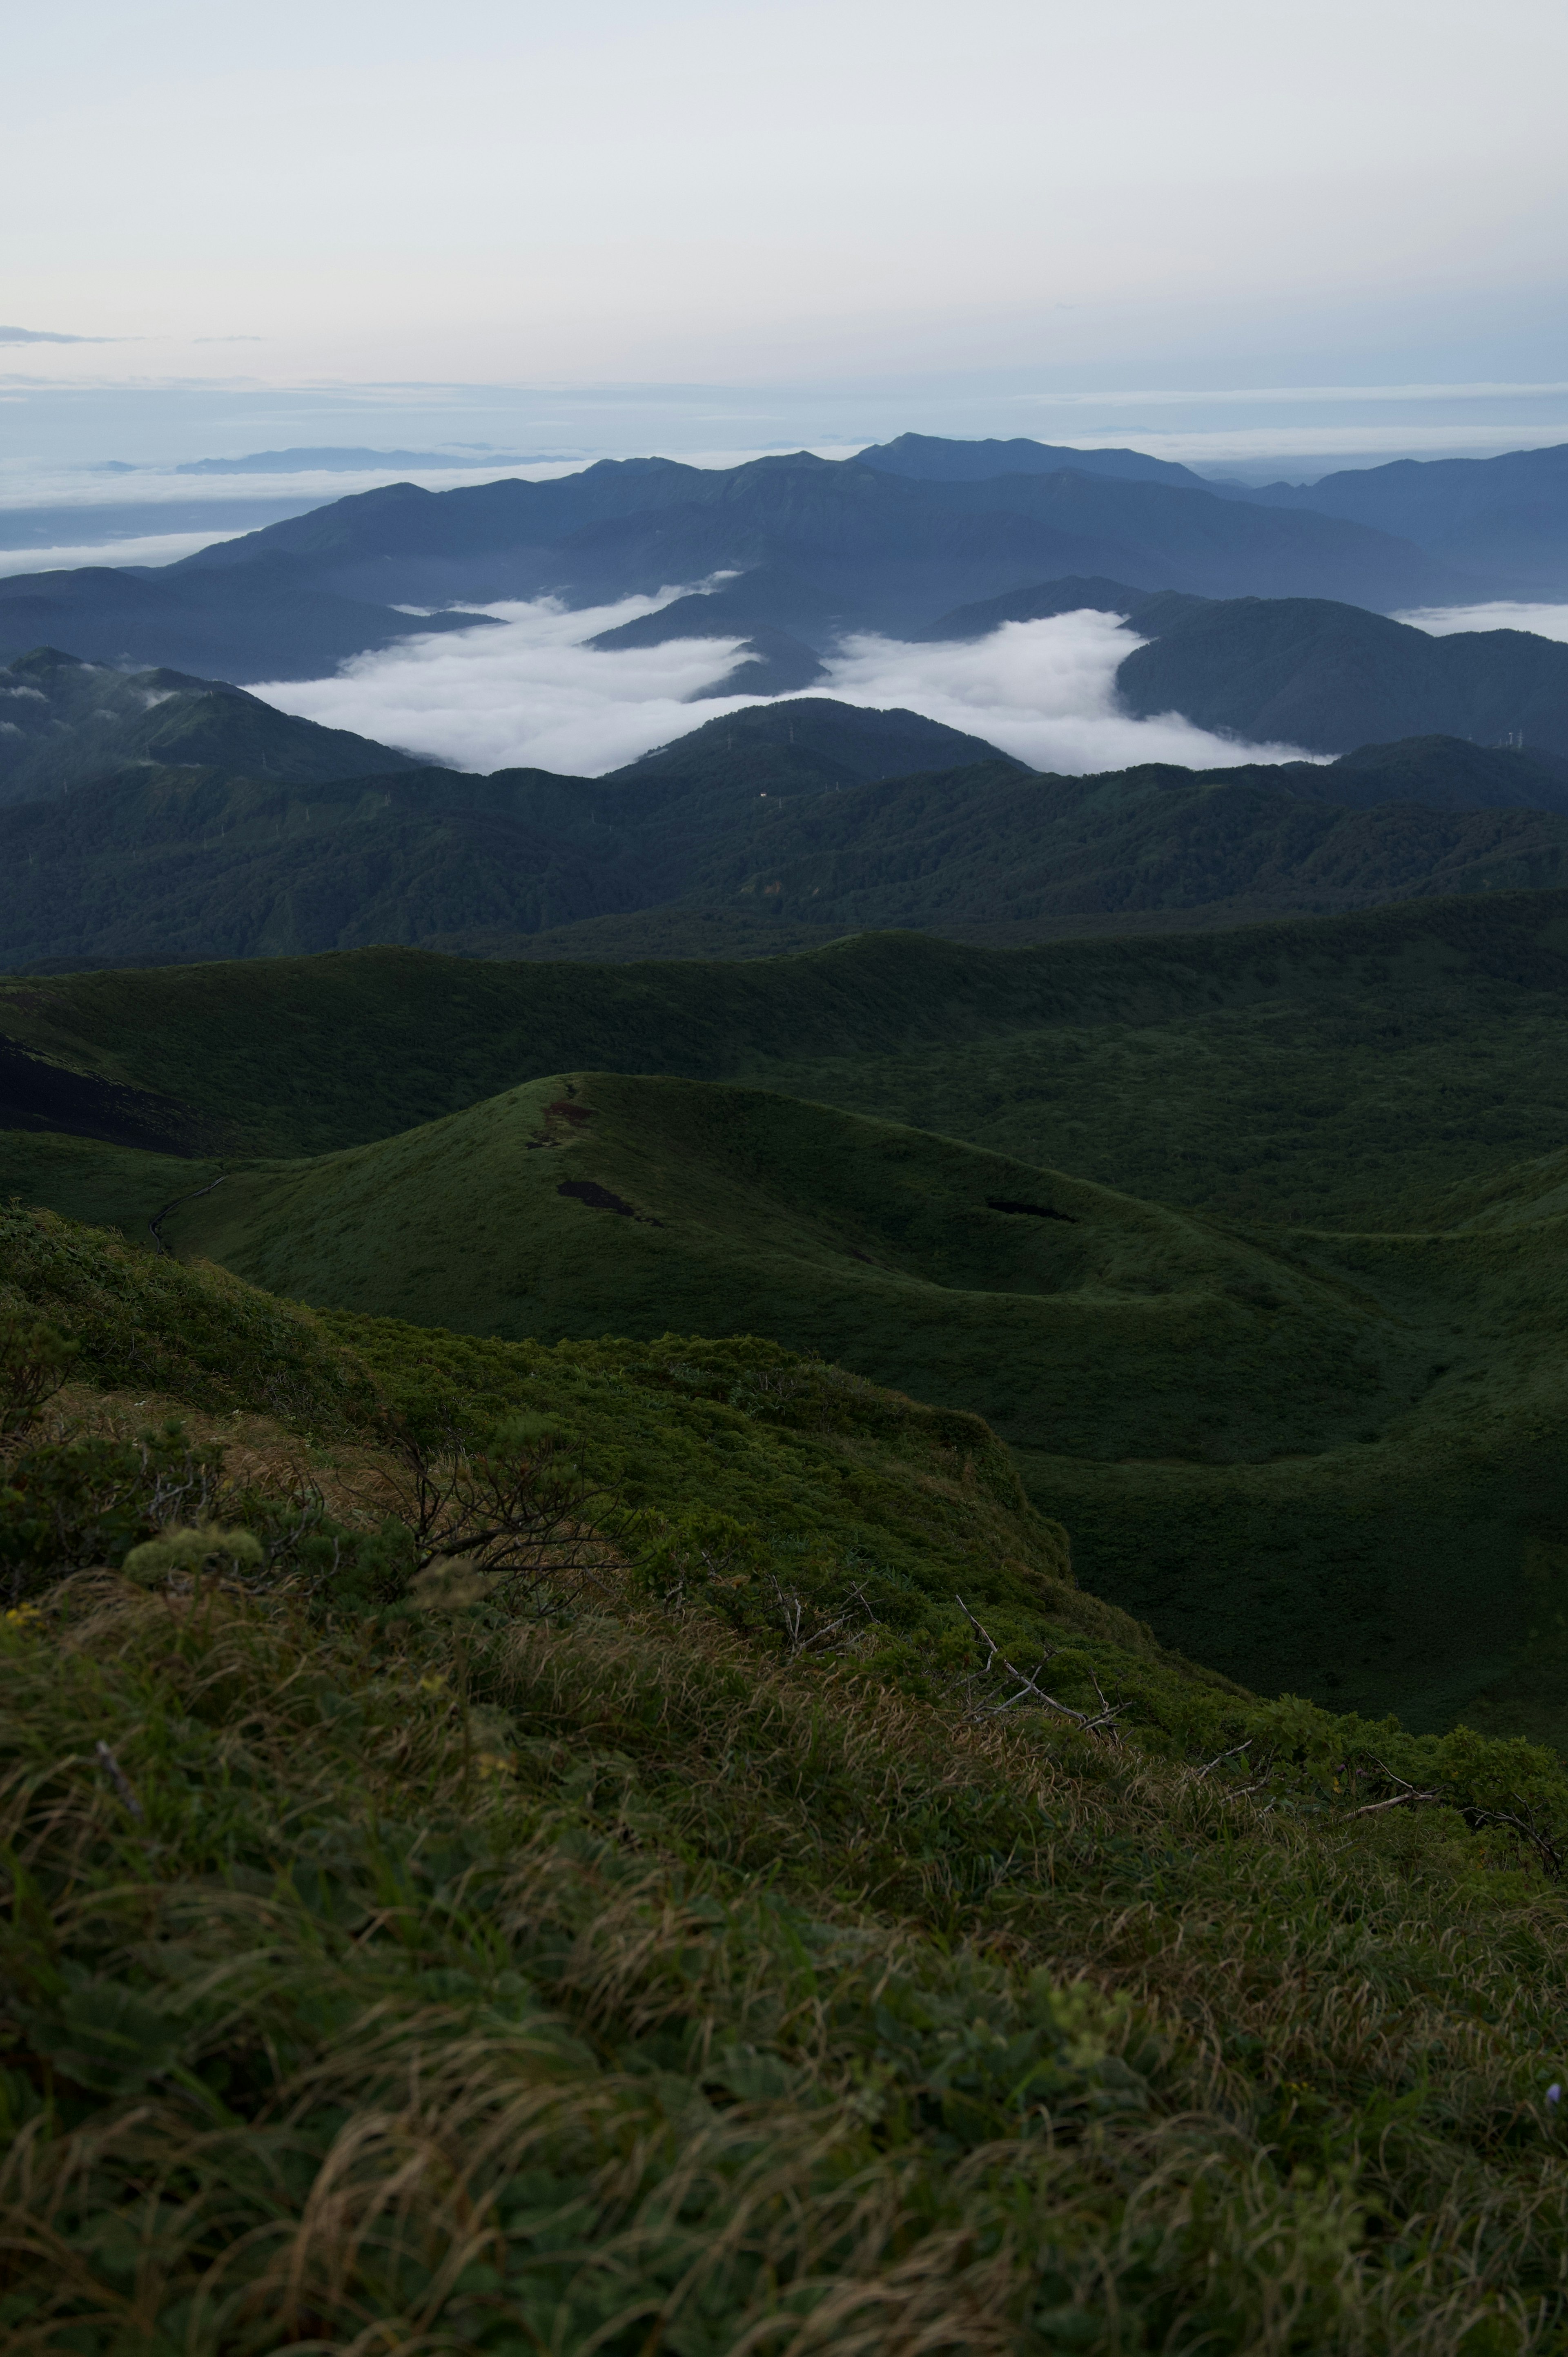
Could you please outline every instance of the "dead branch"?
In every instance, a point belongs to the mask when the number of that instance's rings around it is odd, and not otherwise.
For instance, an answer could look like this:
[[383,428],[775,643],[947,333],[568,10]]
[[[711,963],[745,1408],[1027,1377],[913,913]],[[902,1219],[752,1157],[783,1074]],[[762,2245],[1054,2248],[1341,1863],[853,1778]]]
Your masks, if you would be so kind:
[[808,1616],[814,1610],[793,1591],[786,1592],[776,1573],[768,1573],[768,1582],[773,1593],[775,1613],[784,1638],[787,1658],[793,1659],[830,1648],[842,1631],[859,1619],[854,1608],[858,1606],[866,1621],[875,1625],[875,1617],[859,1587],[854,1589],[839,1612],[832,1620],[821,1620],[808,1631]]
[[970,1708],[969,1717],[977,1721],[985,1721],[1020,1706],[1033,1705],[1056,1714],[1089,1732],[1109,1732],[1114,1739],[1116,1721],[1128,1706],[1109,1703],[1092,1669],[1089,1672],[1101,1706],[1097,1713],[1081,1712],[1067,1705],[1040,1686],[1038,1679],[1060,1648],[1045,1647],[1034,1670],[1023,1671],[1005,1654],[960,1596],[954,1600],[987,1649],[987,1659],[982,1669],[965,1681],[965,1695],[973,1695],[999,1665],[1005,1678],[1013,1682],[1015,1690],[998,1700]]

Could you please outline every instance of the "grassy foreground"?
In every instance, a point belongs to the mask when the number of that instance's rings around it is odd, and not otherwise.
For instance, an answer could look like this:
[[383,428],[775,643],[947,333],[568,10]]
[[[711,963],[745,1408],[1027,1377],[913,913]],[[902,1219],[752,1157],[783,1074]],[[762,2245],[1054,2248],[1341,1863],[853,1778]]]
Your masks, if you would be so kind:
[[[1566,1774],[1550,1753],[1465,1733],[1425,1738],[1228,1687],[1070,1584],[1061,1534],[1034,1514],[979,1420],[925,1408],[764,1342],[521,1345],[306,1312],[51,1218],[4,1215],[5,1461],[0,1489],[0,1932],[5,1961],[0,2315],[6,2348],[107,2357],[274,2351],[641,2352],[1450,2352],[1485,2357],[1568,2348],[1568,2151],[1550,2090],[1564,2077]],[[1003,1674],[952,1598],[957,1586],[1021,1674]]]

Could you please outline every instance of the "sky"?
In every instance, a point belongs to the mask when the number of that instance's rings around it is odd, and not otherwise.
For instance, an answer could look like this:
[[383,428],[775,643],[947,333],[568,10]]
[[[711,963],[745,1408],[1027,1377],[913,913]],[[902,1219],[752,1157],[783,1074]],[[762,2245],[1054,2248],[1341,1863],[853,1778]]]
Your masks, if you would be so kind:
[[1568,440],[1568,315],[1562,301],[1568,145],[1559,136],[1568,13],[1546,0],[972,0],[961,11],[926,0],[271,0],[266,11],[214,8],[209,0],[63,0],[6,17],[7,131],[0,158],[0,505],[49,498],[42,470],[112,457],[157,463],[324,441],[490,448],[545,462],[638,449],[735,457],[770,447],[845,448],[905,429],[1127,443],[1222,468],[1321,471],[1335,462]]

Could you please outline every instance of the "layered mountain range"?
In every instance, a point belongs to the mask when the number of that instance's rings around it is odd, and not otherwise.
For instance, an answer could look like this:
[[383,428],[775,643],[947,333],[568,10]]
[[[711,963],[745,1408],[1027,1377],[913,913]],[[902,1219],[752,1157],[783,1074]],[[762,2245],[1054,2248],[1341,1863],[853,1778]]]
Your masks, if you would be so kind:
[[598,779],[521,768],[474,776],[286,715],[244,691],[163,671],[129,675],[45,649],[0,672],[0,942],[12,970],[290,954],[395,941],[489,957],[757,956],[889,926],[998,944],[1086,932],[1175,929],[1348,909],[1399,899],[1555,885],[1568,874],[1568,759],[1435,735],[1367,746],[1333,762],[1251,763],[1201,771],[1157,763],[1089,777],[1037,774],[986,741],[916,715],[809,697],[767,702],[704,724],[662,749]]
[[[245,682],[310,675],[422,629],[472,626],[448,608],[550,595],[579,607],[765,566],[795,579],[813,626],[754,615],[812,645],[852,630],[918,634],[951,609],[1072,574],[1214,597],[1320,597],[1380,610],[1552,591],[1547,547],[1565,498],[1561,453],[1519,453],[1504,475],[1418,476],[1419,490],[1378,485],[1383,469],[1309,488],[1324,499],[1246,492],[1131,451],[1080,452],[1025,442],[966,444],[908,436],[841,462],[800,453],[714,470],[657,458],[604,462],[548,482],[512,479],[433,494],[406,483],[358,493],[158,568],[97,568],[16,576],[0,585],[0,657],[46,642],[107,662],[197,670]],[[1348,512],[1359,498],[1375,515]]]

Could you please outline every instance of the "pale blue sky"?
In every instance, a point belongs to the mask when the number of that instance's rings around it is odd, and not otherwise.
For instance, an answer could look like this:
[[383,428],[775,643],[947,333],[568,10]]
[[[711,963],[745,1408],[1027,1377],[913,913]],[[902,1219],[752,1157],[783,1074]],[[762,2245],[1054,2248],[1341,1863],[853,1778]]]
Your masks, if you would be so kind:
[[0,454],[174,457],[300,440],[489,441],[506,448],[721,450],[863,440],[901,427],[1134,442],[1224,464],[1315,443],[1324,458],[1568,437],[1568,338],[1562,302],[1568,149],[1560,134],[1568,13],[1545,0],[271,0],[263,11],[186,0],[59,0],[7,18],[0,323],[103,341],[0,344]]

